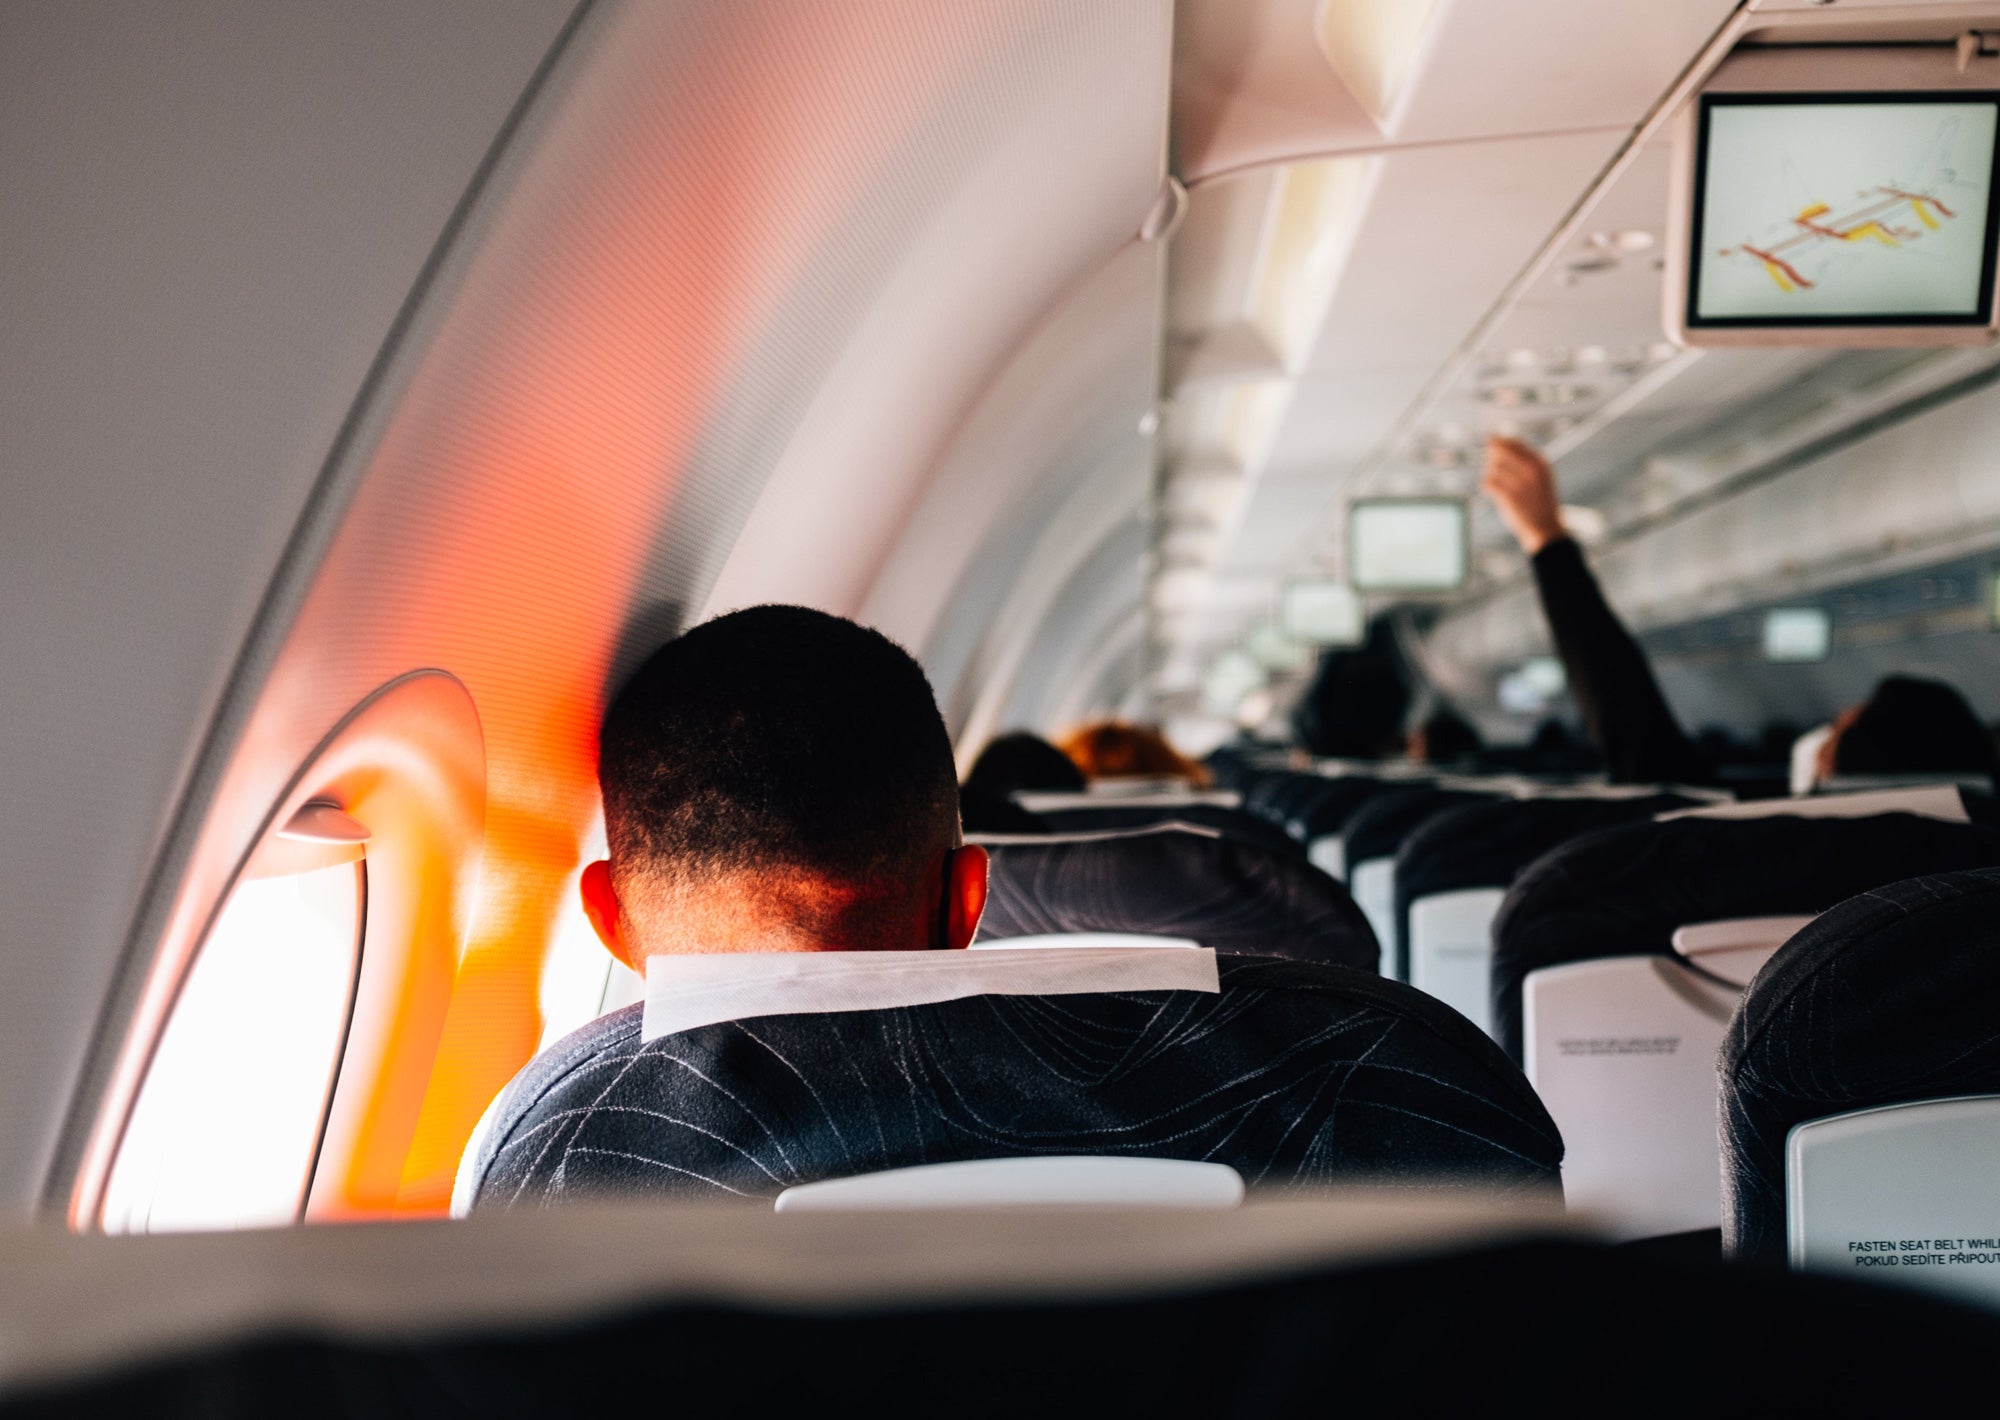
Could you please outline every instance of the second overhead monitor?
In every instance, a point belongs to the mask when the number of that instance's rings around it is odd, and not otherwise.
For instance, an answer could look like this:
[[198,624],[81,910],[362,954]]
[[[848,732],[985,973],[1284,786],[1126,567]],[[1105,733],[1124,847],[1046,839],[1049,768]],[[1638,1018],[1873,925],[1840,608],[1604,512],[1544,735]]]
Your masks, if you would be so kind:
[[1830,614],[1823,608],[1817,607],[1774,608],[1766,613],[1763,628],[1763,646],[1765,659],[1775,662],[1815,662],[1827,659],[1831,646]]
[[1377,591],[1449,591],[1464,585],[1467,574],[1468,552],[1467,513],[1464,502],[1451,499],[1371,499],[1352,502],[1348,512],[1350,582],[1358,589]]

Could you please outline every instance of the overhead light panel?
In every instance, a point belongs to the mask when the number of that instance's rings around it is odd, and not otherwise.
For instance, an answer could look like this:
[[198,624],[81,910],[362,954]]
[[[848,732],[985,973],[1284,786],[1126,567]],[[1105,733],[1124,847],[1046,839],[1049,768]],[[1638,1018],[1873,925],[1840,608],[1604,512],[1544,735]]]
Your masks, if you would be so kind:
[[1279,626],[1288,635],[1300,641],[1319,646],[1348,646],[1360,644],[1365,636],[1365,609],[1360,595],[1346,583],[1328,580],[1307,580],[1293,583],[1284,590],[1280,604]]
[[1248,652],[1230,651],[1217,658],[1203,678],[1202,689],[1204,708],[1213,714],[1233,716],[1244,698],[1265,685],[1268,677],[1264,668]]
[[1274,673],[1295,674],[1309,669],[1312,662],[1312,648],[1287,634],[1281,627],[1270,623],[1261,623],[1252,629],[1244,642],[1247,652],[1266,669]]

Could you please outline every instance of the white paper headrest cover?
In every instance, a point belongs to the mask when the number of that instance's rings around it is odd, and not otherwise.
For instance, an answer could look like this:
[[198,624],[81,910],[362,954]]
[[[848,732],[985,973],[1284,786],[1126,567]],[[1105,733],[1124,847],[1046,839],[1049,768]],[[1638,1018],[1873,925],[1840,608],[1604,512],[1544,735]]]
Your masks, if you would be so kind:
[[1687,818],[1744,820],[1778,816],[1822,818],[1854,818],[1893,813],[1905,813],[1950,822],[1970,822],[1958,787],[1941,785],[1852,793],[1716,804],[1659,815],[1659,822]]
[[978,995],[1056,995],[1155,990],[1220,991],[1214,951],[1176,947],[1123,947],[1050,950],[741,953],[664,955],[649,958],[642,1038],[647,1041],[717,1022],[763,1016],[882,1009],[955,1000]]

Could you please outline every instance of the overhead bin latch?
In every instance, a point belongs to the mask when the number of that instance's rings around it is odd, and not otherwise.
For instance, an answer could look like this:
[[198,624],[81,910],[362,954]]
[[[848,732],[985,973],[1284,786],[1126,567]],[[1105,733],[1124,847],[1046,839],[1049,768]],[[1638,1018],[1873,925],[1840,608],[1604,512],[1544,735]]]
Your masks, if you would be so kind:
[[1141,225],[1139,233],[1141,240],[1149,243],[1169,241],[1178,229],[1187,212],[1188,194],[1181,182],[1169,173],[1165,177],[1155,201]]
[[1990,30],[1968,29],[1959,36],[1956,42],[1956,67],[1959,74],[1964,74],[1975,57],[1988,58],[2000,56],[2000,31]]

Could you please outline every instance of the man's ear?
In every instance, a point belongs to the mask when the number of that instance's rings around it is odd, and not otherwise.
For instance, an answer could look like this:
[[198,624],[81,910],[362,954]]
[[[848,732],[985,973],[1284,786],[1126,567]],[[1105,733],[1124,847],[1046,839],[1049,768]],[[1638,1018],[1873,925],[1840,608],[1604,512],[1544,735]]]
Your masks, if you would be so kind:
[[984,847],[977,845],[963,845],[952,852],[948,875],[946,902],[945,946],[950,949],[966,949],[975,936],[988,894],[989,855]]
[[643,966],[635,959],[624,931],[624,920],[612,881],[609,861],[597,860],[584,867],[579,883],[579,890],[585,913],[602,943],[615,959],[638,974],[643,975]]

